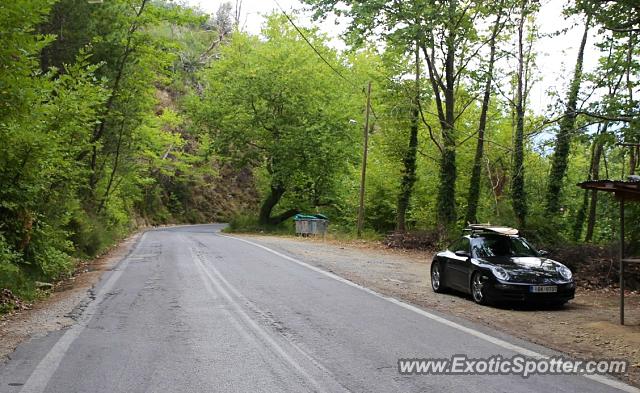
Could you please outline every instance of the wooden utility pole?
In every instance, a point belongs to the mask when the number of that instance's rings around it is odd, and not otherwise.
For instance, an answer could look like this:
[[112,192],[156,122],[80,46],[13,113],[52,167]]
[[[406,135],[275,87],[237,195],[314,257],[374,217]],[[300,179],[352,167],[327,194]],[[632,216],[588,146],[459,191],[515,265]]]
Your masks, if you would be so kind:
[[619,276],[620,298],[620,325],[625,325],[625,305],[624,301],[625,293],[624,294],[625,286],[624,274],[625,262],[625,216],[625,201],[624,196],[621,195],[619,205],[620,203],[620,240],[619,251],[620,255],[619,266]]
[[364,206],[365,186],[366,172],[368,149],[369,120],[370,112],[371,88],[373,84],[369,81],[367,89],[365,117],[363,149],[363,156],[360,187],[359,205],[357,227],[357,236],[361,238],[364,225]]

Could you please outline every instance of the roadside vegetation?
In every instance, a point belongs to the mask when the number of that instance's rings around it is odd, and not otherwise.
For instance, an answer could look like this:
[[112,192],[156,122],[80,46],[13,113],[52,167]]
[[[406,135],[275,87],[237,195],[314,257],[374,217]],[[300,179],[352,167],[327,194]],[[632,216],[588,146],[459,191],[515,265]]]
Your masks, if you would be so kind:
[[[50,289],[48,284],[72,275],[78,261],[101,253],[137,227],[165,223],[225,220],[230,213],[255,199],[251,172],[234,169],[213,157],[210,135],[192,132],[180,100],[199,86],[194,74],[217,54],[220,41],[233,28],[227,20],[165,2],[118,0],[99,2],[67,0],[21,0],[0,5],[0,192],[0,287],[27,301],[44,294],[39,288]],[[3,296],[4,309],[11,308],[12,296]]]
[[[564,13],[582,33],[558,70],[559,80],[543,113],[531,107],[531,91],[542,75],[536,65],[540,40],[567,40],[563,31],[545,38],[539,30],[539,2],[524,0],[413,2],[306,0],[318,19],[337,13],[350,21],[345,51],[336,50],[322,31],[299,27],[295,16],[277,12],[268,17],[259,36],[241,30],[241,2],[224,4],[214,15],[164,0],[18,0],[0,5],[0,287],[27,301],[38,297],[45,285],[72,275],[78,260],[94,257],[137,228],[157,224],[229,221],[231,231],[292,231],[291,217],[299,212],[327,214],[334,233],[354,235],[358,204],[367,84],[372,83],[365,203],[365,232],[370,239],[396,233],[388,240],[402,245],[421,235],[433,246],[442,243],[470,221],[517,226],[540,245],[607,245],[617,232],[618,206],[610,196],[580,190],[575,184],[586,179],[623,179],[637,171],[640,149],[621,147],[619,143],[640,143],[638,108],[640,73],[640,10],[634,0],[566,2]],[[631,253],[640,251],[640,206],[629,207],[627,221]],[[597,68],[585,70],[585,46],[593,42],[598,48]]]

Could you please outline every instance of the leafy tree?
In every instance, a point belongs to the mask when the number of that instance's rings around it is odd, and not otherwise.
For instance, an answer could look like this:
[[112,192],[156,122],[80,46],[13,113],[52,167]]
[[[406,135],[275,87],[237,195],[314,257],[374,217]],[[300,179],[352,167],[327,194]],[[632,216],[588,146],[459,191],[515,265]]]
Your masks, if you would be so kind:
[[502,15],[506,11],[502,9],[503,4],[499,4],[496,9],[492,11],[496,13],[495,20],[488,39],[489,53],[489,58],[487,65],[484,89],[481,107],[481,111],[478,122],[477,141],[471,178],[469,184],[469,189],[467,199],[467,209],[465,221],[472,223],[477,222],[478,201],[480,196],[482,168],[484,153],[484,146],[488,112],[491,98],[498,40],[500,32],[504,29],[508,15]]
[[44,73],[40,71],[40,56],[43,49],[53,41],[55,37],[36,34],[36,27],[47,15],[51,2],[35,0],[4,4],[0,10],[0,23],[4,43],[0,51],[0,182],[4,185],[0,190],[0,227],[3,250],[0,254],[9,255],[14,263],[26,263],[21,266],[40,277],[54,278],[71,270],[72,266],[68,253],[73,252],[65,227],[70,219],[70,214],[78,207],[77,191],[86,173],[74,163],[73,156],[89,145],[90,133],[107,95],[102,82],[95,77],[97,66],[89,65],[87,53],[79,53],[75,62],[65,66],[62,74],[54,70]]
[[400,185],[400,191],[397,203],[397,211],[396,230],[402,232],[406,230],[406,216],[414,186],[416,181],[418,140],[418,136],[420,121],[420,107],[421,93],[420,76],[421,78],[419,43],[416,41],[415,56],[415,83],[413,87],[414,93],[414,97],[411,103],[410,118],[410,129],[408,145],[402,161],[404,166]]
[[590,0],[576,0],[576,8],[595,18],[596,22],[606,29],[618,33],[640,33],[640,6],[636,0],[612,0],[608,1]]
[[[196,105],[196,113],[202,125],[210,130],[219,154],[243,164],[248,163],[261,169],[264,175],[266,192],[260,209],[259,220],[262,225],[278,224],[306,207],[329,205],[333,200],[336,177],[345,171],[354,158],[353,129],[349,124],[349,119],[353,118],[352,88],[316,56],[313,51],[295,29],[287,25],[282,17],[271,16],[262,32],[263,40],[236,32],[228,47],[223,48],[220,60],[214,62],[204,74],[205,88],[202,98]],[[325,47],[322,37],[313,31],[305,30],[304,35],[322,55],[337,67],[340,62],[335,53]],[[276,215],[272,212],[287,195],[288,209]]]
[[365,37],[381,32],[388,42],[411,49],[417,39],[425,60],[428,78],[434,99],[436,112],[432,116],[439,126],[441,137],[439,143],[434,139],[440,150],[440,177],[438,185],[438,202],[437,215],[440,226],[444,229],[457,221],[456,206],[456,121],[470,104],[456,102],[456,91],[469,73],[468,67],[477,52],[478,43],[475,22],[479,21],[478,3],[454,0],[439,2],[415,1],[410,3],[388,2],[372,2],[345,1],[346,7],[338,7],[338,0],[306,0],[315,7],[317,16],[325,15],[329,11],[351,16],[350,34]]
[[[193,23],[201,18],[189,9],[158,2],[116,0],[99,4],[68,0],[55,1],[25,0],[0,6],[0,28],[3,44],[0,53],[0,178],[3,186],[0,192],[0,284],[33,296],[32,281],[54,279],[73,271],[73,255],[93,255],[131,228],[134,216],[149,211],[138,205],[149,187],[155,187],[159,178],[192,174],[191,166],[201,159],[185,151],[185,140],[179,130],[184,124],[182,117],[170,108],[160,107],[156,96],[160,87],[172,83],[176,48],[175,41],[153,34],[157,26]],[[148,213],[156,218],[161,208]],[[4,280],[6,272],[13,279]]]
[[[512,205],[519,227],[525,227],[526,217],[528,212],[527,197],[525,186],[525,169],[524,160],[525,156],[524,135],[526,108],[527,99],[530,89],[530,72],[534,56],[532,52],[532,44],[536,34],[530,30],[535,30],[534,23],[531,17],[537,10],[537,5],[531,3],[527,0],[521,0],[517,25],[517,73],[515,77],[515,97],[512,103],[515,114],[515,131],[511,189]],[[527,19],[531,25],[527,26]]]
[[566,173],[568,162],[569,150],[576,122],[577,112],[578,97],[583,77],[583,65],[585,49],[590,25],[590,17],[587,17],[584,30],[579,48],[575,66],[573,78],[570,83],[567,99],[565,113],[559,125],[559,129],[557,133],[552,164],[547,193],[546,208],[547,213],[552,215],[558,212],[561,198],[562,188],[564,177]]

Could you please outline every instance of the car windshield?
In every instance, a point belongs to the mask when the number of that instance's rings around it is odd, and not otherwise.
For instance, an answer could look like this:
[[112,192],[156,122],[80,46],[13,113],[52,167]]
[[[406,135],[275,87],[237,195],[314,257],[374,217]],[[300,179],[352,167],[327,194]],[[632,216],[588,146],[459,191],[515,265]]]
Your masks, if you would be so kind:
[[538,255],[535,249],[522,238],[518,237],[495,235],[481,235],[473,239],[473,254],[479,258],[502,257],[534,257]]

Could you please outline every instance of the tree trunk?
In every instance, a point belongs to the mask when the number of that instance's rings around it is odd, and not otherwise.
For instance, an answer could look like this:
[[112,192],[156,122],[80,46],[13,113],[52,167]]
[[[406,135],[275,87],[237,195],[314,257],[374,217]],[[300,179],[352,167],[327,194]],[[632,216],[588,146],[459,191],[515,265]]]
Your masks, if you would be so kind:
[[589,197],[588,190],[583,190],[583,200],[580,207],[576,213],[576,217],[573,228],[573,241],[579,241],[581,237],[587,210],[589,202]]
[[[595,202],[592,204],[593,210],[589,209],[589,193],[591,192],[585,189],[582,206],[577,213],[573,233],[575,241],[579,241],[581,236],[582,230],[587,213],[588,208],[591,219],[595,220]],[[598,178],[599,174],[599,164],[602,146],[599,138],[601,129],[600,126],[592,144],[590,165],[587,176],[587,180],[593,180]],[[597,194],[593,195],[596,190],[591,190],[592,201]],[[606,132],[606,123],[603,129],[601,131]],[[591,237],[592,235],[593,227],[591,227]]]
[[283,222],[297,214],[300,213],[300,209],[294,208],[286,211],[276,216],[270,218],[270,225],[277,225]]
[[266,199],[264,200],[260,210],[259,221],[260,225],[271,225],[271,214],[273,209],[277,204],[279,202],[285,191],[285,188],[280,185],[272,185],[270,188],[270,193]]
[[[90,141],[92,145],[91,154],[90,165],[89,188],[92,194],[94,193],[99,177],[97,165],[99,151],[95,145],[102,137],[106,131],[106,126],[116,101],[117,96],[119,93],[120,87],[127,63],[129,57],[133,51],[133,36],[140,27],[140,18],[149,0],[141,0],[141,3],[137,11],[134,19],[127,32],[127,37],[123,52],[118,59],[116,65],[116,73],[113,84],[99,123],[95,127]],[[76,158],[77,161],[83,160],[88,151],[82,151]]]
[[500,15],[498,15],[494,26],[490,40],[490,55],[484,93],[478,127],[478,138],[470,182],[467,203],[467,211],[465,221],[471,223],[477,222],[477,212],[480,193],[482,165],[482,161],[484,153],[484,138],[486,126],[487,116],[490,100],[496,49],[496,39],[500,29]]
[[[440,170],[440,180],[437,205],[438,207],[438,217],[441,225],[447,228],[456,221],[455,188],[455,184],[457,176],[456,159],[455,128],[455,82],[456,78],[455,71],[455,28],[451,28],[448,33],[447,42],[447,52],[445,60],[445,87],[444,91],[445,105],[444,111],[445,113],[444,122],[441,121],[441,125],[443,140],[443,151]],[[449,12],[453,23],[457,2],[453,0],[450,1]]]
[[[585,242],[592,242],[596,221],[597,203],[598,195],[597,190],[591,190],[591,195],[587,223],[587,228],[585,236]],[[594,143],[596,143],[594,151],[590,180],[599,180],[599,167],[603,149],[603,143],[598,137]],[[604,128],[606,129],[606,124]]]
[[586,43],[588,35],[590,21],[590,17],[586,18],[585,27],[576,62],[573,79],[570,85],[567,100],[567,106],[563,118],[560,122],[556,140],[548,186],[547,195],[546,211],[551,214],[556,214],[559,210],[563,183],[567,168],[571,142],[574,131],[577,114],[576,112],[578,96],[582,79],[583,62]]
[[[589,191],[584,189],[583,194],[583,199],[579,209],[576,214],[574,223],[573,228],[573,241],[579,241],[581,237],[582,231],[586,217],[588,207],[589,203]],[[594,141],[591,146],[590,163],[587,175],[587,179],[590,180],[593,172],[594,161],[597,142],[597,135]]]
[[118,138],[116,146],[116,150],[113,164],[112,168],[107,185],[103,198],[102,198],[96,211],[101,212],[105,205],[109,197],[113,183],[116,173],[118,169],[121,148],[125,125],[125,119],[121,119],[121,123]]
[[514,145],[512,184],[511,192],[513,208],[519,227],[524,227],[526,223],[527,208],[525,186],[524,161],[524,117],[525,113],[524,102],[524,82],[525,74],[524,65],[525,61],[524,56],[524,24],[527,1],[523,0],[521,4],[521,15],[518,27],[518,69],[515,104],[516,126]]
[[272,185],[270,189],[270,193],[261,206],[259,217],[259,224],[265,226],[270,226],[277,225],[289,218],[299,213],[299,209],[290,209],[272,218],[272,213],[273,209],[278,203],[286,191],[284,187],[278,184],[279,185]]
[[415,77],[415,96],[412,103],[410,132],[408,148],[405,154],[403,161],[404,167],[397,207],[397,223],[396,227],[397,231],[404,232],[406,229],[406,214],[409,207],[411,197],[414,185],[416,181],[416,163],[418,144],[419,111],[420,89],[420,69],[419,64],[420,60],[418,43],[416,43],[415,60],[416,64]]
[[456,168],[455,121],[455,83],[457,76],[455,70],[455,47],[456,29],[452,26],[456,24],[455,12],[458,4],[456,0],[451,0],[449,4],[449,11],[452,27],[447,32],[444,66],[444,82],[436,68],[434,48],[432,35],[429,50],[425,44],[422,48],[429,72],[429,79],[434,94],[434,98],[437,109],[443,143],[440,148],[441,152],[438,195],[437,196],[437,217],[440,234],[444,237],[448,228],[456,222],[455,191],[455,183],[457,175]]

